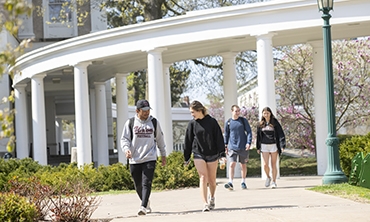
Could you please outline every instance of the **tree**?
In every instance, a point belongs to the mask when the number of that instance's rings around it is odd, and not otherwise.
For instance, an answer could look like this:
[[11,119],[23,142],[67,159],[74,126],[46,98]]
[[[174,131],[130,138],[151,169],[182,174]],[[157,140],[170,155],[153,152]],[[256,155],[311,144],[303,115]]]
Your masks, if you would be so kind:
[[[23,0],[6,0],[1,2],[0,13],[0,32],[6,31],[10,33],[11,35],[16,36],[18,31],[22,24],[22,15],[31,16],[32,6]],[[15,46],[11,45],[7,45],[7,48],[0,52],[0,76],[7,74],[12,78],[15,70],[9,70],[9,67],[15,64],[16,59],[23,53],[25,48],[28,47],[30,40],[26,39],[21,42],[20,44]],[[13,122],[14,118],[14,109],[5,108],[7,109],[0,110],[0,123],[1,127],[0,132],[0,139],[9,138],[7,145],[7,149],[10,153],[14,148],[15,139]],[[14,92],[10,92],[12,93],[6,98],[2,98],[2,103],[14,103]]]
[[[280,96],[278,114],[281,118],[287,134],[287,141],[290,146],[315,149],[315,122],[313,84],[313,71],[312,48],[307,45],[297,45],[277,48],[280,55],[276,65],[276,91]],[[365,124],[369,120],[370,114],[370,106],[367,97],[370,92],[370,39],[333,41],[333,66],[336,121],[337,131],[342,128],[348,128],[357,127]]]

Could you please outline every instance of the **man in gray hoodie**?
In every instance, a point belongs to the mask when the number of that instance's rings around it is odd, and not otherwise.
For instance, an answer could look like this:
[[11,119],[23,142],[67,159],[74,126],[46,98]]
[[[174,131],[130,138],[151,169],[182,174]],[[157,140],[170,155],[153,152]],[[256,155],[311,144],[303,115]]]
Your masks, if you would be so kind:
[[147,100],[139,100],[136,105],[136,115],[125,123],[121,139],[121,147],[127,159],[129,159],[130,168],[130,172],[133,179],[136,191],[142,202],[137,215],[145,215],[151,212],[151,209],[149,203],[149,199],[151,192],[152,184],[157,158],[157,151],[156,147],[158,146],[160,153],[163,167],[166,163],[166,153],[163,133],[159,123],[155,118],[150,115],[150,110],[151,108]]

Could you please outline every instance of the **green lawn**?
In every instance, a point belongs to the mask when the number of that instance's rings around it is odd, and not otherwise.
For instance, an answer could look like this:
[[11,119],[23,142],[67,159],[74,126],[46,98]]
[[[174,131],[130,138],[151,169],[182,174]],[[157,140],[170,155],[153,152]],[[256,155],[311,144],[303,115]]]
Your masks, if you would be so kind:
[[[316,158],[310,157],[293,157],[282,155],[280,162],[280,175],[283,176],[306,175],[304,176],[313,175],[317,175],[317,167]],[[250,152],[249,163],[248,161],[247,168],[248,170],[247,177],[257,177],[261,175],[261,163],[260,156],[254,148]],[[226,169],[222,170],[218,169],[218,177],[226,177]]]
[[340,184],[335,184],[319,186],[312,188],[307,189],[310,190],[326,194],[337,196],[344,198],[353,200],[358,202],[369,203],[370,203],[370,189],[362,187],[349,185],[348,183],[344,183]]

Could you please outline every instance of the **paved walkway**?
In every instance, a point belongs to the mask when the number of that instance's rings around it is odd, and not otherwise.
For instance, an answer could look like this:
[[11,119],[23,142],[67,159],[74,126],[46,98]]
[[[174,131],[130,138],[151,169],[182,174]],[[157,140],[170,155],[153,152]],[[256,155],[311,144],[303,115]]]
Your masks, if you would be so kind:
[[317,186],[322,184],[322,177],[318,176],[306,176],[302,177],[283,177],[277,180],[278,189],[264,188],[264,181],[260,178],[247,178],[248,190],[243,190],[239,187],[240,179],[235,179],[234,183],[235,191],[226,190],[223,185],[227,180],[223,178],[217,180],[218,185],[216,192],[216,209],[210,212],[201,213],[202,205],[199,188],[191,188],[176,190],[157,192],[152,193],[151,198],[151,205],[153,213],[143,216],[136,216],[140,203],[136,194],[130,194],[108,195],[103,196],[101,204],[91,217],[94,219],[110,219],[111,222],[117,222],[138,221],[142,222],[149,221],[153,222],[166,221],[207,221],[211,222],[220,221],[243,221],[241,220],[264,222],[291,222],[308,222],[323,221],[327,222],[350,221],[362,222],[366,221],[370,221],[370,204],[356,202],[342,198],[307,190],[306,188]]

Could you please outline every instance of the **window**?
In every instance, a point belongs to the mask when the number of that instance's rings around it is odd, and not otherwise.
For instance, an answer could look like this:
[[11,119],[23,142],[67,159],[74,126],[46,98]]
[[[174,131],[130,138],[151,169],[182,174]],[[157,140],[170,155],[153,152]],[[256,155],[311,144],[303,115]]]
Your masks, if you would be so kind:
[[52,39],[69,38],[74,37],[78,35],[77,26],[76,5],[74,1],[68,0],[43,0],[44,10],[45,8],[44,23],[44,39]]
[[67,22],[72,22],[72,18],[71,5],[70,0],[49,0],[49,21],[52,22],[64,23]]

